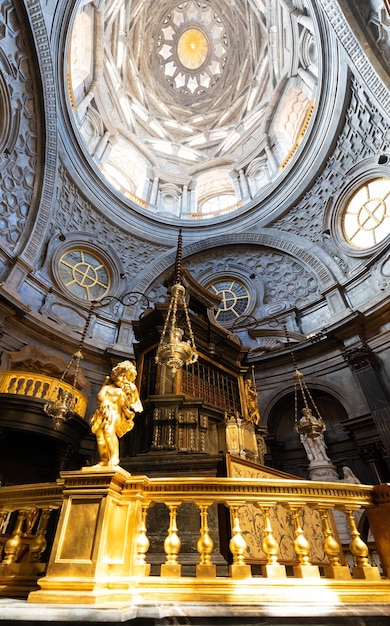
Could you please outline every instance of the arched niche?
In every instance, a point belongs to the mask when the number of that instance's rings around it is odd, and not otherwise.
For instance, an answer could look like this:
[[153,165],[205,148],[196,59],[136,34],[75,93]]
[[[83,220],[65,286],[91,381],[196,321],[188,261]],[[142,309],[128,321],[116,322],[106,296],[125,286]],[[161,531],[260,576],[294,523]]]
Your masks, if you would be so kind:
[[[295,430],[295,405],[294,392],[291,390],[279,398],[272,407],[268,419],[268,444],[270,456],[269,464],[276,468],[303,478],[308,478],[308,470],[309,462],[298,434]],[[358,457],[357,445],[343,425],[348,418],[347,411],[339,399],[327,391],[318,389],[310,389],[310,393],[326,425],[326,430],[324,434],[328,456],[339,470],[345,465],[349,465],[364,483],[371,480]],[[301,414],[301,410],[304,405],[299,393],[297,402],[298,418]],[[340,479],[343,473],[339,471]]]

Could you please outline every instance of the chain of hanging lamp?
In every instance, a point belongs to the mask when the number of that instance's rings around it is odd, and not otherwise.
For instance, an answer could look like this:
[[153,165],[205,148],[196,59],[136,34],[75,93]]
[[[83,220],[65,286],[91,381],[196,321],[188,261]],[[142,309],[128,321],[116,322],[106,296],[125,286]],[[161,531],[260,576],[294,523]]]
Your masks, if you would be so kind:
[[[298,368],[286,325],[284,322],[284,332],[289,349],[294,369],[294,428],[297,433],[301,434],[305,434],[310,437],[315,438],[326,430],[326,425],[322,418],[318,408],[305,382],[303,374]],[[298,418],[298,397],[300,391],[304,406],[304,417]],[[316,417],[312,415],[312,407],[314,410]]]
[[[78,348],[72,356],[58,382],[55,393],[55,400],[49,399],[43,407],[46,414],[54,420],[55,430],[59,430],[60,424],[69,419],[74,412],[76,399],[75,393],[80,366],[81,361],[83,357],[83,352],[84,344],[88,329],[92,316],[95,303],[91,303],[90,309],[86,320]],[[61,389],[61,383],[65,381],[70,368],[74,364],[75,366],[71,392]]]
[[[155,359],[157,364],[167,366],[175,374],[178,369],[197,361],[198,356],[186,301],[186,293],[184,285],[182,283],[181,271],[182,251],[182,234],[180,229],[179,233],[175,266],[175,281],[171,288],[171,297],[168,310]],[[180,306],[184,311],[186,328],[182,330],[177,324],[177,310]],[[189,339],[184,341],[182,337],[186,329]]]

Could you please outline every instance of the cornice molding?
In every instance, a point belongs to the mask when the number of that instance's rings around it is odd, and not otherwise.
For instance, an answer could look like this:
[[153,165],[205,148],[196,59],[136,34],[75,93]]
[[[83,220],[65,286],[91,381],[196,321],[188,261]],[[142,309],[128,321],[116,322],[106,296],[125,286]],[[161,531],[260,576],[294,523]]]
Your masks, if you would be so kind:
[[369,54],[371,49],[361,45],[360,41],[365,41],[365,38],[359,38],[359,33],[361,33],[361,29],[353,13],[345,0],[320,0],[319,3],[323,10],[338,39],[348,55],[354,72],[364,81],[365,86],[370,92],[373,99],[381,108],[387,116],[390,109],[390,78],[374,54]]

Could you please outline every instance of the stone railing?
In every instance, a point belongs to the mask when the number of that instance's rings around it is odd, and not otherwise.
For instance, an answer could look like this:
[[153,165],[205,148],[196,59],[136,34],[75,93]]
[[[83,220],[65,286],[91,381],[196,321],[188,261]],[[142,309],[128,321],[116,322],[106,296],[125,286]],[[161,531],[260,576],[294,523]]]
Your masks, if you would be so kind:
[[238,202],[218,210],[206,212],[204,213],[200,212],[196,212],[190,213],[188,217],[193,220],[200,219],[208,219],[218,217],[225,214],[229,213],[239,208],[243,205],[242,201],[238,201]]
[[[4,543],[2,568],[18,563],[18,548],[32,527],[29,515],[36,507],[41,513],[34,539],[29,543],[30,563],[36,563],[48,514],[63,501],[46,575],[38,580],[39,589],[29,593],[28,602],[51,604],[87,604],[124,603],[153,607],[172,604],[225,602],[251,606],[261,603],[311,601],[329,606],[329,602],[351,606],[366,601],[390,606],[390,583],[388,573],[390,568],[388,514],[390,499],[388,485],[379,492],[375,487],[351,484],[278,479],[182,478],[150,479],[144,476],[133,476],[121,468],[99,467],[63,473],[58,484],[0,488],[0,514],[18,510],[12,534]],[[229,552],[226,574],[218,575],[215,561],[221,558],[221,554],[216,555],[215,544],[220,541],[209,528],[209,512],[217,505],[227,512],[230,523],[227,540]],[[156,567],[156,552],[152,560],[148,513],[157,507],[167,508],[167,524],[159,527],[163,535],[161,560],[155,574],[151,575],[150,562]],[[381,556],[381,572],[370,557],[369,550],[358,531],[354,514],[364,508],[372,522],[371,530]],[[344,516],[350,535],[350,551],[354,561],[349,566],[339,542],[333,516],[335,510]],[[191,553],[196,562],[193,575],[183,575],[181,546],[184,535],[192,544]],[[255,563],[249,552],[247,522],[252,519],[262,553]],[[310,544],[313,540],[322,546],[322,562],[314,562]],[[293,553],[286,561],[280,556],[285,541],[291,542]],[[179,522],[180,511],[190,505],[197,514]],[[317,516],[312,528],[305,520],[305,509]],[[3,576],[3,596],[8,587]],[[16,583],[9,584],[10,597]],[[376,540],[376,531],[382,535]]]
[[0,393],[12,394],[45,400],[55,400],[62,396],[62,392],[74,393],[75,401],[75,412],[84,419],[87,406],[87,399],[79,390],[74,390],[70,384],[55,378],[31,372],[17,371],[0,371]]

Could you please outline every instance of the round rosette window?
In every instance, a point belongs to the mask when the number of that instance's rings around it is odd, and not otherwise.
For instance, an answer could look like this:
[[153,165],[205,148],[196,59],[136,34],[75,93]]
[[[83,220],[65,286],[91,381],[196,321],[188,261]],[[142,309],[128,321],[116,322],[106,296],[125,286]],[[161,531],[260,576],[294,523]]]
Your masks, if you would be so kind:
[[375,246],[384,240],[390,234],[390,179],[386,178],[376,178],[364,184],[358,188],[349,199],[346,204],[341,217],[342,231],[344,237],[348,244],[354,248],[362,250]]
[[58,269],[57,276],[64,289],[74,296],[78,298],[89,302],[99,300],[108,294],[111,286],[111,281],[109,268],[103,259],[95,253],[80,247],[65,251],[58,260]]
[[222,324],[228,324],[235,321],[238,318],[247,313],[250,303],[250,293],[247,287],[240,281],[236,279],[229,279],[212,281],[207,285],[207,289],[218,295],[222,298],[221,304],[215,314],[216,320]]

